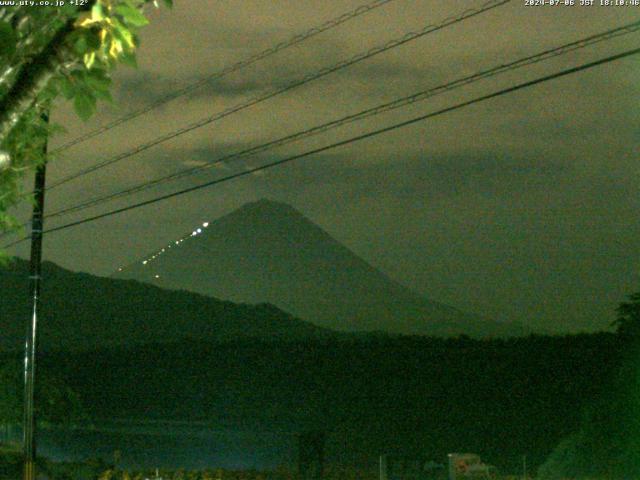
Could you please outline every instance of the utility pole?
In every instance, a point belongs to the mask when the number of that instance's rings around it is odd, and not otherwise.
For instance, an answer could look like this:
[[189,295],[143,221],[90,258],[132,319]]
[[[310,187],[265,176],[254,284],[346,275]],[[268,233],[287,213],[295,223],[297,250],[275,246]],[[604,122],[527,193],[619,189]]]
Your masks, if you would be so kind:
[[[43,231],[46,167],[47,138],[44,138],[43,151],[45,159],[37,168],[35,176],[34,201],[32,219],[30,265],[29,284],[32,306],[31,315],[27,327],[27,332],[25,346],[24,369],[24,406],[23,429],[24,480],[35,480],[36,475],[35,468],[36,451],[35,436],[36,421],[34,411],[34,394],[36,361],[37,329],[41,280],[42,236]],[[40,116],[48,125],[48,111]]]

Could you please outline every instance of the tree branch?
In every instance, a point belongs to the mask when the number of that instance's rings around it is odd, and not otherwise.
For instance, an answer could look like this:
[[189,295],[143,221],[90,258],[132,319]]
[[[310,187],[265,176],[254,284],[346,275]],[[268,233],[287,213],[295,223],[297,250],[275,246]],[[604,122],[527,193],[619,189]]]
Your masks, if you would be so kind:
[[74,19],[69,19],[56,33],[44,49],[22,68],[11,89],[0,101],[0,143],[1,145],[26,111],[33,106],[38,96],[47,85],[49,81],[57,72],[59,68],[71,56],[66,40],[67,36],[74,31]]

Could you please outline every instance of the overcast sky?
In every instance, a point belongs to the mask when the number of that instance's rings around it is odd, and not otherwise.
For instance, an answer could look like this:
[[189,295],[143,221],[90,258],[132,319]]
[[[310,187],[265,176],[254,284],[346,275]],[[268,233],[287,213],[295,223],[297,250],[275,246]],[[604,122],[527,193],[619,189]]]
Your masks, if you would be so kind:
[[[486,316],[525,322],[534,330],[571,331],[605,328],[613,318],[613,308],[629,294],[640,289],[640,204],[638,99],[640,92],[640,59],[633,57],[511,94],[365,141],[115,217],[50,235],[45,241],[45,257],[71,269],[106,275],[193,229],[199,223],[212,220],[263,196],[291,204],[366,260],[426,297]],[[524,0],[514,0],[507,5],[429,35],[189,133],[50,192],[46,206],[48,212],[172,172],[487,68],[640,19],[640,7],[526,6]],[[363,4],[365,0],[175,0],[175,9],[150,11],[151,25],[143,30],[138,69],[119,68],[115,79],[115,105],[102,104],[96,117],[84,125],[62,103],[53,116],[69,130],[50,142],[55,146],[286,39]],[[170,131],[281,86],[305,75],[484,2],[473,0],[395,0],[385,6],[225,78],[69,150],[48,169],[50,182]],[[332,142],[443,107],[532,78],[639,46],[640,34],[633,34],[469,86],[379,117],[235,163],[231,163],[136,196],[140,200]],[[128,198],[47,223],[49,227],[132,202]],[[13,251],[25,256],[27,244]]]

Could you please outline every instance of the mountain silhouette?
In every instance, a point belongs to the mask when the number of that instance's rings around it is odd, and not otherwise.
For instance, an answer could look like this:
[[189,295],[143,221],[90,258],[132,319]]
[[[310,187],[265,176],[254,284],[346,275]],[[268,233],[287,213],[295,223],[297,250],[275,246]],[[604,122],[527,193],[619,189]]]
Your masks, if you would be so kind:
[[[43,265],[43,280],[38,332],[39,342],[43,350],[85,350],[105,347],[174,342],[178,340],[221,341],[251,338],[282,340],[295,340],[333,336],[335,333],[295,318],[272,305],[264,303],[256,305],[237,304],[186,291],[169,291],[135,281],[105,278],[70,271],[46,261]],[[9,266],[0,268],[0,351],[17,351],[22,347],[30,312],[30,298],[28,294],[28,262],[16,258]]]
[[162,247],[144,259],[119,269],[114,277],[134,279],[170,289],[183,289],[237,302],[270,303],[319,326],[342,331],[381,331],[406,334],[492,336],[522,335],[526,332],[520,326],[492,321],[422,297],[389,277],[363,260],[290,205],[263,199],[246,205],[210,223],[206,223],[184,238]]

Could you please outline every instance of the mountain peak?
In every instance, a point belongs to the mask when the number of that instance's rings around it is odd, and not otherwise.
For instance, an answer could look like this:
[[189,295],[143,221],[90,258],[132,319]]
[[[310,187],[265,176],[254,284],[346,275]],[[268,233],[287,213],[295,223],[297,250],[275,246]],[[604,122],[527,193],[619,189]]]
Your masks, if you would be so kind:
[[244,214],[248,213],[257,214],[294,214],[298,216],[303,216],[302,213],[289,204],[282,202],[266,198],[261,198],[261,199],[251,202],[245,204],[233,212],[231,214]]
[[133,279],[172,289],[184,289],[241,303],[269,303],[319,326],[348,331],[369,331],[378,330],[414,334],[456,335],[462,333],[479,336],[501,334],[508,329],[491,321],[421,297],[393,280],[358,256],[295,208],[285,203],[264,198],[247,204],[207,225],[205,230],[193,232],[193,237],[176,248],[163,250],[145,262],[137,262],[119,270],[118,277]]
[[264,197],[254,201],[245,204],[240,208],[265,208],[288,209],[294,209],[292,206],[284,202],[282,202],[265,197]]

